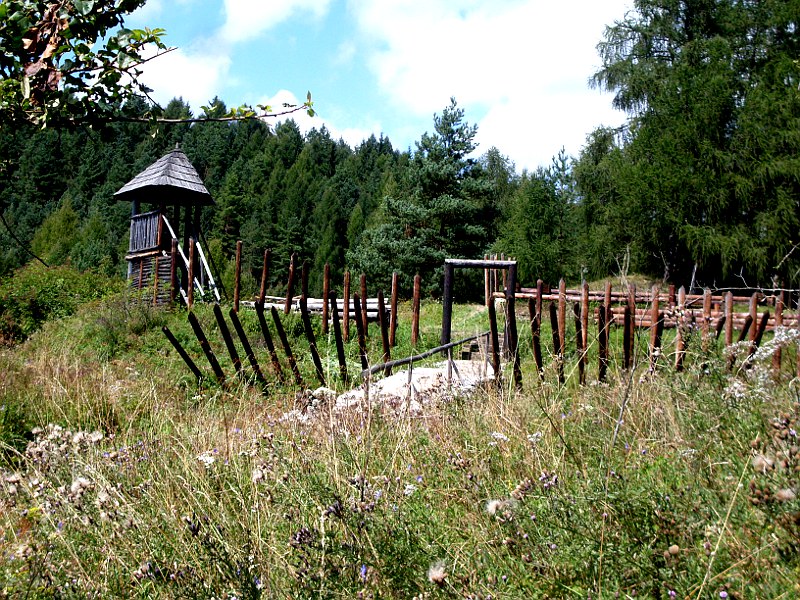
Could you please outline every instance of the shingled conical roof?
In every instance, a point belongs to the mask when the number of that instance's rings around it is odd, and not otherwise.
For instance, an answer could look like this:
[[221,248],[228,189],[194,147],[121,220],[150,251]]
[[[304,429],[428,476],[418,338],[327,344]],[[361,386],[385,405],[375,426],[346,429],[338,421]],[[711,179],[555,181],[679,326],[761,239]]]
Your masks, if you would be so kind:
[[177,146],[173,150],[152,164],[117,191],[114,195],[118,200],[132,200],[136,198],[143,202],[187,205],[206,205],[215,203],[201,180],[199,175],[182,150]]

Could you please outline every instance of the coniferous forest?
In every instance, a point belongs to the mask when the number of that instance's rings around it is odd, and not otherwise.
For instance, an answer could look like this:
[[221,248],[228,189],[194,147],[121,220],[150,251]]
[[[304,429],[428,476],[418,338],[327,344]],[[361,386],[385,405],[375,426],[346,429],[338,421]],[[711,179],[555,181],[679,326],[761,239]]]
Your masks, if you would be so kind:
[[[0,229],[0,275],[31,261],[28,249],[48,263],[123,274],[130,206],[114,200],[113,192],[178,143],[197,169],[216,202],[202,214],[205,239],[222,280],[237,240],[243,240],[248,268],[259,270],[262,251],[269,247],[279,262],[294,252],[312,264],[311,288],[319,289],[323,264],[328,263],[335,278],[347,269],[385,280],[396,270],[407,290],[415,273],[422,274],[428,293],[436,294],[444,257],[478,258],[486,253],[503,253],[519,258],[521,281],[596,278],[625,269],[679,283],[798,286],[800,205],[800,42],[797,1],[735,2],[640,0],[624,20],[609,26],[597,47],[602,64],[590,83],[615,94],[614,103],[630,117],[621,129],[597,128],[575,158],[555,149],[552,165],[521,174],[499,148],[476,148],[476,128],[454,100],[433,117],[432,127],[409,149],[398,149],[385,137],[370,137],[355,147],[333,138],[323,125],[304,135],[291,119],[273,126],[259,120],[165,124],[110,121],[90,128],[17,126],[0,129],[0,203],[5,223]],[[215,99],[197,115],[179,98],[163,110],[164,118],[216,117],[227,113],[224,101]],[[122,108],[128,117],[150,110],[144,100],[128,100]]]

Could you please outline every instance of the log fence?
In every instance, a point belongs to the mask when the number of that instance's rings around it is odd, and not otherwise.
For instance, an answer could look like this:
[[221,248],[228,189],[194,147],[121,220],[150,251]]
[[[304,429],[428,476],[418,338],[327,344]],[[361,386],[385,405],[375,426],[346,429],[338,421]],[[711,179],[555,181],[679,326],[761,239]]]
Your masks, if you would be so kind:
[[[452,309],[453,271],[455,267],[483,268],[490,331],[478,337],[488,337],[485,360],[490,361],[496,374],[501,374],[501,354],[513,369],[513,382],[519,389],[522,381],[515,301],[524,301],[530,320],[531,350],[539,381],[546,379],[545,356],[549,355],[560,385],[566,384],[566,361],[576,360],[577,383],[585,385],[590,375],[589,354],[597,354],[597,380],[606,381],[611,363],[611,339],[621,342],[622,369],[632,369],[642,364],[649,370],[684,369],[689,339],[694,339],[703,353],[717,347],[721,338],[725,349],[735,344],[749,344],[740,357],[744,368],[751,361],[767,332],[774,332],[777,327],[800,328],[800,310],[786,310],[788,302],[783,290],[762,290],[746,295],[732,290],[691,294],[672,285],[639,291],[634,284],[616,290],[609,281],[599,290],[590,290],[586,283],[570,290],[563,279],[554,290],[539,280],[532,289],[516,285],[516,261],[502,257],[482,260],[447,259],[445,266],[441,352],[446,348],[449,361],[452,354],[449,323]],[[324,269],[321,300],[308,297],[309,264],[305,262],[300,270],[296,253],[290,257],[285,297],[266,295],[272,259],[270,251],[264,251],[260,285],[253,301],[241,298],[241,241],[237,244],[233,309],[228,313],[256,382],[266,390],[269,386],[238,318],[240,307],[254,307],[276,377],[282,384],[285,379],[264,312],[271,311],[273,324],[297,385],[305,386],[278,312],[299,311],[318,383],[327,384],[309,315],[321,315],[323,334],[332,322],[341,382],[349,382],[343,344],[350,338],[350,319],[355,323],[362,371],[390,373],[392,367],[408,359],[392,360],[392,349],[396,342],[399,290],[397,273],[392,274],[389,302],[384,303],[384,290],[376,286],[376,298],[366,298],[367,279],[361,274],[356,285],[360,293],[351,294],[352,274],[345,272],[341,287],[332,283],[328,264]],[[222,385],[229,383],[191,310],[189,320],[217,381]],[[218,304],[213,310],[238,379],[244,379],[243,365]],[[412,292],[411,345],[415,349],[419,341],[420,277],[416,275]],[[370,364],[366,344],[370,323],[378,323],[382,353],[380,365]],[[167,330],[163,332],[197,379],[201,371]],[[549,312],[553,352],[544,352],[541,328]],[[495,303],[504,301],[504,334],[501,342]],[[771,358],[774,373],[780,373],[783,358],[779,349]],[[574,322],[574,339],[569,335],[570,354],[567,353],[567,321]],[[674,338],[664,352],[664,330],[674,330]],[[729,351],[726,365],[729,370],[736,366],[736,355]],[[194,301],[191,286],[187,297],[190,309]],[[293,295],[296,282],[302,287],[300,296]],[[646,343],[636,332],[647,329]],[[800,351],[794,369],[800,376]],[[339,299],[336,289],[343,289],[343,297]],[[612,337],[612,329],[622,330]],[[666,353],[673,357],[668,364]]]

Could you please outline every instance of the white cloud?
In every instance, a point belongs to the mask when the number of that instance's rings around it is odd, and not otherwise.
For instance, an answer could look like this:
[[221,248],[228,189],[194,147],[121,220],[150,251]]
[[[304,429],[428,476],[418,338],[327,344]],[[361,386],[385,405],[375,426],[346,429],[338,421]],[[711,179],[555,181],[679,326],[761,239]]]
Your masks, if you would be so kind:
[[224,9],[226,20],[221,30],[222,37],[229,42],[238,43],[254,38],[297,13],[307,13],[317,18],[323,16],[327,11],[330,0],[224,0]]
[[[324,125],[328,130],[332,139],[337,140],[342,139],[352,147],[357,146],[375,132],[381,130],[380,124],[376,122],[370,123],[363,127],[358,126],[339,128],[333,122],[318,114],[313,117],[309,116],[305,110],[300,110],[286,116],[267,120],[272,127],[285,120],[292,119],[298,124],[300,131],[304,134],[313,129],[321,129]],[[284,89],[278,91],[272,96],[255,100],[254,105],[269,105],[275,113],[285,110],[284,104],[293,105],[299,105],[303,103],[292,92]]]
[[[149,23],[164,14],[165,4],[165,0],[148,0],[143,6],[137,9],[132,15],[137,20],[145,23]],[[193,4],[199,0],[170,0],[174,3],[187,6]]]
[[[610,98],[587,88],[587,81],[599,64],[595,47],[602,37],[603,26],[623,17],[629,0],[590,2],[583,0],[507,0],[503,1],[475,0],[457,3],[446,0],[388,0],[378,3],[367,0],[351,0],[351,7],[362,32],[374,45],[370,66],[389,101],[422,115],[442,111],[452,95],[469,115],[487,113],[479,128],[481,139],[489,140],[523,167],[534,168],[566,144],[568,152],[576,153],[587,132],[610,115]],[[544,160],[533,154],[549,154]],[[530,151],[541,146],[547,149]]]
[[356,59],[357,47],[353,40],[348,40],[341,43],[338,47],[335,55],[331,60],[331,64],[337,67],[345,66],[352,62],[355,57]]
[[144,64],[142,68],[143,74],[142,80],[154,90],[153,97],[164,107],[173,97],[182,97],[196,112],[199,107],[206,104],[218,94],[231,66],[231,61],[227,53],[222,52],[211,54],[189,50],[177,49]]
[[[518,169],[534,170],[538,166],[549,166],[552,158],[564,147],[567,153],[576,157],[585,143],[587,134],[600,125],[617,126],[623,122],[624,116],[610,108],[607,96],[591,91],[588,95],[560,94],[522,98],[495,104],[478,123],[477,141],[480,145],[478,154],[482,154],[494,146],[514,161]],[[547,115],[559,115],[570,114],[568,119],[560,117],[550,119]]]

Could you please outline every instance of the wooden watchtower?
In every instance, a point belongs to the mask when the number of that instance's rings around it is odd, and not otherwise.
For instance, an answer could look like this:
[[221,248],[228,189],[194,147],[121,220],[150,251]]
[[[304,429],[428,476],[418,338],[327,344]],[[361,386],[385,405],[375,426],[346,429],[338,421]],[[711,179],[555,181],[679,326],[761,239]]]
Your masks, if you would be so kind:
[[[219,301],[219,295],[199,241],[201,208],[215,203],[197,172],[181,149],[177,147],[149,166],[115,193],[117,200],[132,201],[129,250],[125,258],[128,262],[128,279],[132,288],[140,290],[152,290],[154,302],[163,303],[173,300],[179,292],[186,301],[189,290],[189,275],[193,279],[194,293],[202,297],[211,292]],[[141,212],[142,204],[149,204],[151,211]]]

